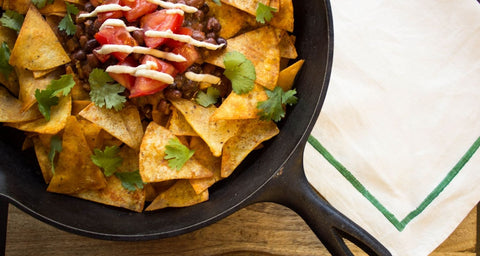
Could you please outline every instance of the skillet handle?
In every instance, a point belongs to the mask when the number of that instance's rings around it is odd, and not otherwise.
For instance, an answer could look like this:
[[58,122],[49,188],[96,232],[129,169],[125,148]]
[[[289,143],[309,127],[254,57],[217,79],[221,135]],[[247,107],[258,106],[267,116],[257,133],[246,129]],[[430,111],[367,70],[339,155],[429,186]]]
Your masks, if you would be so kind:
[[276,176],[270,180],[260,192],[259,201],[270,201],[281,204],[293,210],[302,217],[332,255],[353,255],[342,238],[348,239],[370,255],[379,255],[377,256],[391,255],[389,251],[378,241],[359,226],[350,220],[324,200],[312,187],[309,183],[303,171],[303,150],[297,150],[292,157],[281,170],[277,172]]

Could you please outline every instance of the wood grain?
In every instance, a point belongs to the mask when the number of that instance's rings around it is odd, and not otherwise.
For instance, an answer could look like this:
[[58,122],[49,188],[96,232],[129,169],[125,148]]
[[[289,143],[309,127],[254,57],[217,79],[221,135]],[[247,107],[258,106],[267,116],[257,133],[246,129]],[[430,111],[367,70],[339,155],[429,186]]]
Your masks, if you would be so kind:
[[[12,206],[9,209],[9,216],[6,255],[13,256],[19,255],[26,256],[32,255],[39,256],[47,255],[51,256],[102,255],[224,255],[234,256],[255,255],[287,255],[291,256],[300,255],[325,256],[330,255],[302,219],[289,209],[282,206],[270,203],[262,203],[245,208],[222,220],[212,225],[197,231],[176,237],[159,240],[134,242],[123,242],[98,240],[84,237],[64,232],[41,222],[29,216]],[[431,256],[467,256],[475,255],[476,228],[477,221],[475,208],[451,236]],[[356,255],[362,255],[358,249],[353,249]]]

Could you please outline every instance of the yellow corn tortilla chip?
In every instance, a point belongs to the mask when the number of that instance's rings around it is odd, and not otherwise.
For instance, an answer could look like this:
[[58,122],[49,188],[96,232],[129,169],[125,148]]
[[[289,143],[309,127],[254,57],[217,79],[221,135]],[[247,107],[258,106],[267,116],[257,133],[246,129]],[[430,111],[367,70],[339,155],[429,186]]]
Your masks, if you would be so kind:
[[97,141],[98,137],[99,134],[102,129],[100,127],[93,123],[87,120],[82,119],[78,119],[77,123],[86,139],[87,143],[89,146],[89,148],[93,151],[94,148],[104,148],[99,145],[97,145]]
[[29,0],[4,0],[3,3],[3,9],[6,10],[13,10],[21,14],[26,14],[27,12],[31,1]]
[[41,117],[40,112],[36,109],[30,109],[24,112],[22,110],[22,102],[9,93],[6,89],[0,86],[0,122],[13,122],[13,123],[29,121],[37,119]]
[[170,139],[174,139],[176,137],[170,131],[154,122],[150,122],[146,130],[140,149],[140,154],[139,158],[140,164],[140,174],[144,182],[157,182],[175,179],[186,179],[212,177],[212,173],[193,158],[188,159],[180,170],[170,168],[166,159],[164,159],[165,155],[165,148],[168,144]]
[[277,85],[283,89],[285,91],[292,89],[296,76],[303,65],[304,61],[305,60],[298,60],[298,61],[288,67],[280,72],[280,74]]
[[290,59],[294,59],[298,57],[298,53],[297,52],[294,44],[295,42],[290,35],[286,32],[281,30],[280,35],[281,33],[279,45],[280,51],[280,57]]
[[219,36],[225,38],[223,39],[228,39],[234,36],[241,30],[245,28],[250,24],[256,22],[255,17],[239,9],[234,7],[227,4],[217,5],[211,0],[207,0],[206,3],[209,7],[208,15],[215,17],[219,22],[222,28],[219,33]]
[[91,101],[89,100],[73,100],[72,103],[72,115],[77,115],[85,108],[89,105],[90,105]]
[[128,105],[119,111],[98,107],[93,103],[84,108],[79,114],[82,117],[94,123],[115,137],[129,146],[137,150],[139,149],[143,135],[143,130],[138,109],[132,105]]
[[[11,92],[16,96],[18,97],[19,90],[18,79],[17,75],[15,71],[13,71],[8,75],[10,76],[6,77],[2,74],[0,74],[0,84],[2,84]],[[17,36],[14,30],[10,29],[7,28],[0,25],[0,45],[4,42],[6,42],[8,46],[9,49],[13,49],[16,37]]]
[[185,118],[190,125],[195,131],[209,146],[214,156],[220,156],[222,152],[223,144],[230,138],[234,136],[239,128],[241,122],[237,120],[222,120],[212,121],[211,117],[217,108],[214,105],[207,108],[201,106],[191,101],[183,99],[172,101],[172,103],[175,107]]
[[[46,184],[48,184],[50,181],[53,175],[52,170],[52,165],[50,161],[48,156],[50,152],[50,144],[49,142],[52,136],[53,135],[47,135],[41,134],[38,136],[36,136],[32,138],[35,152],[38,164],[39,164],[42,174]],[[46,138],[40,138],[41,136]]]
[[205,62],[224,68],[225,67],[223,61],[225,54],[229,52],[236,51],[240,52],[254,64],[256,73],[256,82],[272,91],[276,85],[280,69],[280,52],[279,43],[280,39],[276,29],[270,26],[265,26],[227,40],[227,46],[225,50],[205,53]]
[[293,32],[294,28],[294,11],[293,4],[292,0],[279,0],[279,6],[278,11],[273,13],[273,17],[269,22],[269,24],[275,27],[291,32]]
[[98,148],[103,148],[107,146],[120,146],[124,143],[123,142],[113,136],[109,133],[103,129],[102,128],[95,140],[95,147]]
[[82,191],[100,189],[106,187],[107,183],[102,171],[92,162],[91,157],[92,153],[81,130],[76,118],[73,116],[69,116],[62,137],[62,150],[59,154],[57,165],[55,167],[55,172],[47,189],[50,192],[69,194],[77,193]]
[[[134,191],[130,191],[123,187],[121,180],[114,175],[111,176],[106,178],[107,182],[107,186],[105,188],[98,190],[89,190],[74,194],[74,196],[96,202],[118,207],[129,209],[140,213],[143,209],[146,196],[145,189],[137,189]],[[122,164],[117,170],[117,172],[129,172],[138,170],[139,167],[138,162],[138,154],[135,150],[125,146],[120,149],[119,155],[123,159]]]
[[56,69],[57,68],[52,68],[52,69],[37,71],[33,71],[32,74],[33,72],[33,77],[36,79],[40,78],[45,76]]
[[55,34],[39,12],[32,4],[30,6],[21,29],[18,36],[9,61],[10,65],[21,68],[25,68],[32,71],[39,71],[51,69],[70,62],[70,58],[63,48]]
[[272,121],[250,120],[250,122],[246,122],[243,127],[240,128],[242,132],[237,134],[237,135],[229,140],[225,145],[222,157],[221,176],[224,178],[228,177],[245,158],[253,150],[262,142],[270,139],[279,133],[279,131],[275,123]]
[[178,136],[198,136],[198,135],[189,124],[186,120],[183,115],[178,113],[177,109],[173,109],[169,120],[167,128],[175,135]]
[[216,182],[222,179],[221,174],[221,158],[213,156],[207,144],[199,137],[192,137],[190,144],[190,148],[195,151],[194,158],[201,164],[212,172],[213,176],[208,178],[196,179],[189,179],[190,183],[198,195],[207,189]]
[[155,199],[146,209],[146,211],[151,211],[161,209],[168,207],[184,207],[189,206],[203,202],[208,200],[208,189],[198,195],[187,180],[179,180],[170,188],[159,195]]
[[278,1],[262,0],[221,0],[221,2],[235,7],[254,16],[256,15],[256,10],[259,2],[265,5],[270,6],[270,2],[273,2],[273,6],[271,7],[278,8]]
[[35,96],[35,92],[37,89],[42,90],[46,89],[51,82],[53,80],[58,78],[60,74],[59,71],[50,73],[49,75],[38,79],[35,79],[31,71],[25,69],[19,68],[15,68],[19,78],[19,98],[23,104],[23,110],[25,111],[31,107],[37,102]]
[[254,119],[259,117],[258,114],[259,110],[257,107],[258,103],[269,99],[265,91],[261,85],[256,84],[253,90],[245,94],[240,95],[235,93],[230,93],[220,106],[214,113],[211,118],[211,120],[221,120],[244,119]]
[[63,0],[55,0],[52,4],[48,4],[44,7],[41,9],[39,9],[39,12],[44,15],[51,15],[60,14],[63,16],[64,16],[66,12],[66,8],[65,1]]
[[51,108],[51,114],[50,119],[51,120],[47,121],[42,117],[38,119],[31,121],[19,123],[8,123],[7,125],[17,129],[30,132],[34,132],[42,134],[56,134],[64,128],[68,118],[71,113],[72,102],[71,104],[71,98],[68,94],[68,96],[60,97],[59,104]]

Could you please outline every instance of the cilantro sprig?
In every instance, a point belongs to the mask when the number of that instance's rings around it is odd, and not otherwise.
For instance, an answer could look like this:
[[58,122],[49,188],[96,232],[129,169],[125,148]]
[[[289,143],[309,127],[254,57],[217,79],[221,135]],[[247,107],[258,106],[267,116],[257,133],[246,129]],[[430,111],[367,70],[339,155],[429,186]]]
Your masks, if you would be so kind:
[[0,72],[7,80],[13,69],[13,68],[9,63],[10,55],[11,53],[9,48],[6,42],[3,42],[0,46]]
[[15,11],[11,10],[6,10],[0,19],[0,22],[2,26],[15,30],[18,33],[20,30],[24,21],[24,16]]
[[64,18],[60,21],[58,26],[60,30],[65,31],[67,35],[74,35],[76,32],[76,26],[72,18],[72,15],[77,15],[79,11],[79,9],[74,5],[67,2],[65,2],[67,12]]
[[90,73],[89,77],[90,89],[91,89],[89,94],[92,102],[99,107],[106,107],[108,110],[113,108],[118,111],[122,109],[126,101],[126,97],[119,94],[124,92],[125,89],[126,88],[117,83],[113,84],[114,80],[104,71],[100,69],[96,68]]
[[134,191],[138,188],[139,189],[143,189],[145,183],[143,181],[139,172],[139,170],[135,170],[137,171],[127,172],[116,172],[115,175],[118,179],[120,179],[122,186],[126,189],[130,191]]
[[213,1],[216,5],[221,6],[221,1],[219,0],[213,0]]
[[36,7],[40,9],[45,7],[47,4],[51,4],[55,1],[53,0],[31,0],[31,1]]
[[54,80],[49,84],[45,90],[36,89],[35,93],[35,97],[38,103],[39,110],[48,122],[50,119],[51,107],[59,104],[59,95],[61,94],[64,96],[68,95],[75,84],[75,82],[72,75],[68,74],[66,75],[62,75],[60,79]]
[[276,122],[280,121],[285,115],[285,111],[283,105],[287,104],[292,105],[297,103],[298,99],[295,95],[297,94],[295,89],[284,92],[281,87],[277,87],[272,91],[267,89],[265,90],[268,97],[266,101],[259,102],[257,107],[260,111],[260,119],[265,120],[272,120]]
[[217,102],[220,95],[220,91],[217,89],[213,87],[209,87],[206,92],[206,93],[202,91],[199,91],[196,97],[196,102],[202,106],[205,107],[207,107]]
[[56,153],[60,153],[62,150],[62,140],[59,136],[55,135],[51,137],[50,146],[50,151],[48,155],[48,158],[51,164],[51,168],[52,174],[55,174],[54,160],[56,155]]
[[257,6],[256,13],[256,21],[260,23],[265,24],[265,22],[269,22],[273,17],[273,13],[271,12],[275,12],[279,11],[275,8],[269,6],[259,2]]
[[238,94],[244,94],[250,92],[254,87],[254,82],[256,78],[256,74],[255,67],[252,62],[245,57],[242,53],[235,51],[226,54],[223,60],[225,67],[224,75],[231,81],[233,91]]
[[99,149],[94,149],[94,153],[91,157],[92,162],[96,165],[103,170],[105,176],[109,177],[114,174],[118,170],[116,169],[122,165],[123,159],[119,155],[120,150],[118,146],[107,146],[103,151]]
[[175,139],[170,139],[168,144],[166,146],[165,154],[164,159],[168,160],[168,164],[170,168],[178,170],[180,170],[183,166],[193,155],[195,151],[190,149],[181,143],[178,139],[179,138],[173,138]]

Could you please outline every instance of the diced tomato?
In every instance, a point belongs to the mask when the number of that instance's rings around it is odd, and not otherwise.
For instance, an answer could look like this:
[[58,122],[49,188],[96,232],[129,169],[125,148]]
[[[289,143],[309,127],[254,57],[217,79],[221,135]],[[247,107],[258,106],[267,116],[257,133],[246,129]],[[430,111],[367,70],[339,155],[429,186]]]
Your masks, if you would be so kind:
[[[126,29],[125,27],[113,26],[105,26],[104,28],[95,34],[95,38],[101,45],[108,44],[127,45],[131,46],[135,46],[138,44],[135,40]],[[111,54],[120,61],[123,61],[128,55],[127,53],[115,52]]]
[[93,53],[97,59],[101,61],[103,63],[104,63],[108,60],[110,59],[111,55],[109,54],[102,54],[98,53],[98,49],[99,51],[101,47],[98,47],[93,50]]
[[[173,39],[168,39],[165,43],[165,45],[171,48],[176,48],[181,46],[185,44],[184,42],[177,41]],[[185,27],[180,27],[176,32],[176,34],[186,35],[190,36],[193,34],[193,30],[191,28]]]
[[[127,74],[123,74],[113,73],[109,72],[110,77],[129,90],[134,86],[135,82],[135,77],[131,75]],[[121,65],[125,66],[134,67],[138,66],[138,63],[131,57],[127,57],[124,61],[117,64],[117,65]]]
[[193,64],[200,58],[200,55],[193,45],[187,44],[185,44],[181,46],[173,49],[171,53],[179,54],[186,58],[186,61],[182,62],[174,62],[172,63],[179,73],[183,73],[184,72]]
[[127,21],[131,22],[135,21],[139,18],[149,13],[151,13],[157,9],[157,5],[149,2],[146,0],[135,0],[131,1],[127,0],[125,1],[124,2],[125,6],[131,7],[132,8],[130,11],[124,12],[124,15],[127,20]]
[[[97,18],[100,23],[103,23],[106,19],[113,18],[118,18],[116,19],[123,17],[123,12],[121,11],[112,11],[110,12],[106,12],[98,13]],[[122,5],[122,0],[107,0],[103,1],[103,4],[117,4]]]
[[[141,26],[145,32],[149,30],[161,31],[165,31],[170,30],[175,33],[182,24],[184,17],[177,13],[167,13],[167,9],[163,9],[146,15],[142,17],[141,22]],[[160,46],[166,42],[168,38],[149,37],[145,36],[144,40],[146,45],[151,48],[156,48]]]
[[[152,79],[143,77],[137,77],[135,81],[134,87],[130,91],[130,98],[148,95],[153,94],[162,90],[168,86],[166,83]],[[142,60],[142,64],[146,64],[148,60],[156,63],[159,68],[155,70],[171,75],[173,78],[178,73],[174,66],[166,62],[156,58],[146,54]]]

